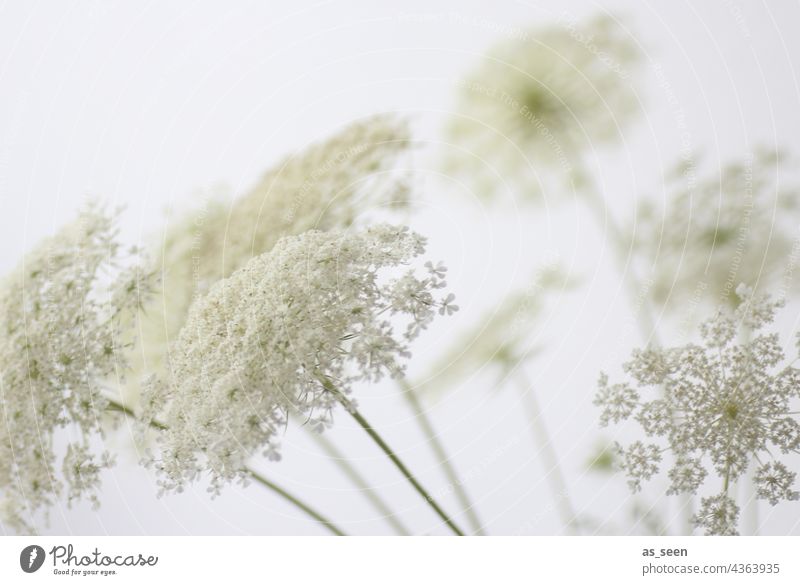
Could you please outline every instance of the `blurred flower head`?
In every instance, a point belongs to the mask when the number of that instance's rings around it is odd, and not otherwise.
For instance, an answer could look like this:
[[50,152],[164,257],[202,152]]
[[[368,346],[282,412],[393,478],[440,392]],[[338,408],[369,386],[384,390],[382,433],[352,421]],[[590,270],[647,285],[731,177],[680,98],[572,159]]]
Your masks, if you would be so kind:
[[771,322],[780,303],[756,294],[742,284],[736,289],[740,303],[734,312],[720,312],[701,325],[702,343],[663,349],[636,350],[624,368],[635,383],[610,384],[606,375],[601,376],[595,404],[601,408],[601,424],[633,418],[651,442],[636,441],[626,448],[619,447],[621,466],[628,476],[631,489],[636,492],[659,471],[663,453],[671,452],[675,459],[668,473],[671,484],[667,494],[696,493],[701,486],[711,482],[719,494],[702,499],[700,512],[695,516],[695,524],[711,534],[731,534],[736,532],[738,508],[729,495],[735,481],[741,478],[751,462],[758,465],[754,478],[758,496],[774,505],[780,501],[799,499],[794,487],[795,474],[774,458],[777,453],[797,453],[800,448],[800,425],[797,421],[796,406],[800,393],[800,370],[794,367],[796,360],[784,366],[785,356],[777,335],[760,332]]
[[[73,221],[28,254],[14,273],[4,279],[0,288],[0,440],[0,488],[4,521],[17,529],[32,530],[36,511],[51,506],[66,487],[69,502],[87,495],[95,504],[100,471],[112,463],[110,455],[93,451],[90,439],[102,432],[101,422],[108,404],[102,393],[102,381],[122,376],[126,368],[124,349],[131,341],[132,323],[123,316],[135,310],[150,287],[150,279],[137,264],[123,266],[124,255],[117,240],[114,216],[91,204]],[[70,433],[65,454],[56,448],[55,436],[62,427]]]
[[619,140],[623,128],[638,108],[638,100],[632,80],[633,71],[639,59],[639,52],[631,37],[613,17],[603,15],[579,25],[565,20],[548,28],[531,30],[525,35],[497,45],[461,83],[454,113],[446,131],[446,138],[451,144],[445,163],[446,170],[458,179],[464,178],[482,195],[492,195],[508,180],[514,190],[527,197],[539,197],[544,173],[553,172],[562,179],[573,180],[580,176],[582,151]]
[[633,228],[632,249],[651,278],[650,296],[660,306],[675,310],[685,307],[687,302],[697,298],[709,299],[716,304],[726,301],[736,305],[735,287],[740,282],[750,282],[756,290],[769,290],[792,273],[798,261],[793,251],[796,226],[787,221],[788,211],[796,214],[799,184],[791,173],[794,165],[773,151],[762,150],[740,162],[728,164],[713,175],[698,180],[693,175],[693,168],[682,165],[674,172],[668,187],[668,196],[661,210],[651,203],[644,204]]
[[186,322],[171,350],[167,378],[151,380],[144,396],[143,421],[160,420],[168,427],[159,433],[161,457],[154,463],[161,473],[163,490],[178,490],[205,471],[212,477],[210,491],[218,493],[225,482],[242,478],[246,461],[257,451],[274,460],[279,458],[278,437],[290,413],[296,413],[319,431],[332,424],[332,411],[340,396],[348,395],[356,382],[400,375],[409,354],[409,344],[444,307],[454,311],[452,295],[437,294],[445,285],[442,267],[429,264],[423,275],[402,267],[424,252],[424,239],[406,228],[382,225],[352,233],[310,231],[281,239],[268,253],[255,257],[193,304]]
[[515,291],[481,317],[470,329],[456,336],[456,342],[446,349],[414,387],[414,391],[431,396],[441,395],[446,392],[457,390],[459,384],[482,371],[490,370],[494,380],[501,382],[525,361],[538,354],[538,349],[532,346],[533,324],[544,309],[549,294],[571,288],[575,283],[556,264],[547,264],[542,267],[524,290]]

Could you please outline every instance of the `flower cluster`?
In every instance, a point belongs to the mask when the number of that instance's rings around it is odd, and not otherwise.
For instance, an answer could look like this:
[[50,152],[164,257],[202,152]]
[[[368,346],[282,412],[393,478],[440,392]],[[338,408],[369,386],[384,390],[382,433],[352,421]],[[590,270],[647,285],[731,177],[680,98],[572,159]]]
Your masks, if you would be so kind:
[[269,251],[281,237],[299,234],[311,229],[324,231],[348,227],[372,206],[403,204],[408,183],[402,174],[388,172],[410,145],[409,132],[405,121],[389,115],[377,115],[351,124],[333,136],[286,158],[266,172],[251,190],[232,202],[214,198],[193,212],[170,224],[160,244],[158,268],[163,282],[162,291],[147,307],[142,321],[143,355],[131,356],[135,370],[141,372],[162,370],[168,344],[177,337],[193,301],[206,293],[213,284],[230,275],[253,257]]
[[473,327],[456,336],[458,340],[440,356],[416,386],[414,390],[422,394],[435,395],[457,388],[458,384],[481,371],[491,369],[494,380],[501,381],[517,369],[520,364],[538,353],[531,339],[532,324],[544,310],[550,294],[563,291],[573,286],[574,282],[555,264],[549,263],[539,270],[526,288],[512,293],[498,305],[483,315]]
[[243,469],[248,458],[259,451],[272,460],[279,458],[277,438],[290,413],[300,414],[319,432],[332,423],[332,408],[349,394],[355,382],[399,375],[409,354],[409,344],[438,314],[455,311],[452,294],[440,300],[436,293],[445,286],[443,267],[427,263],[424,277],[417,276],[413,268],[401,268],[424,251],[425,239],[407,229],[381,225],[355,233],[311,231],[281,239],[270,252],[256,257],[193,304],[185,325],[171,349],[167,379],[151,379],[143,398],[143,421],[158,420],[167,428],[159,433],[161,457],[153,463],[161,473],[163,490],[178,490],[207,470],[211,477],[211,491],[217,494],[226,481],[245,478]]
[[[605,374],[601,376],[595,404],[602,408],[601,423],[617,422],[633,417],[649,439],[665,441],[666,446],[638,441],[626,448],[620,447],[621,466],[628,476],[631,489],[635,492],[658,471],[663,452],[671,451],[675,461],[667,473],[670,480],[669,494],[696,493],[709,477],[708,463],[721,484],[721,491],[716,496],[704,498],[694,523],[712,534],[731,534],[736,532],[738,508],[728,493],[733,481],[741,478],[752,460],[757,464],[754,480],[758,496],[774,505],[780,501],[799,499],[794,487],[795,473],[771,458],[775,452],[796,453],[800,450],[800,428],[792,404],[800,395],[800,371],[791,364],[780,367],[785,358],[777,335],[761,332],[781,305],[741,284],[736,290],[740,301],[735,311],[718,313],[701,325],[702,343],[663,349],[636,350],[624,369],[637,384],[622,383],[610,384]],[[656,398],[644,399],[646,387],[654,388]]]
[[761,287],[770,287],[787,271],[793,269],[794,225],[786,224],[786,217],[794,217],[788,212],[797,210],[798,182],[788,173],[797,164],[784,164],[783,156],[772,151],[762,150],[740,162],[728,164],[707,177],[695,178],[693,168],[684,166],[670,174],[665,205],[662,210],[645,201],[632,228],[632,249],[651,276],[650,296],[656,303],[669,309],[679,308],[699,293],[706,293],[715,303],[724,298],[736,303],[734,289],[739,282],[759,283]]
[[[92,452],[90,437],[102,432],[101,419],[108,406],[100,387],[104,379],[120,377],[125,369],[123,348],[131,342],[132,323],[125,317],[137,307],[150,282],[139,266],[121,267],[122,251],[116,239],[115,218],[96,206],[89,206],[73,221],[30,253],[15,272],[4,279],[0,288],[0,486],[4,523],[30,532],[35,523],[35,513],[53,504],[66,485],[69,501],[88,495],[95,503],[100,471],[112,463],[109,454]],[[64,456],[55,446],[54,436],[59,428],[68,428],[71,434]],[[109,274],[116,274],[108,287]],[[57,477],[60,465],[63,479]]]
[[454,108],[455,115],[447,128],[447,139],[461,151],[446,158],[448,172],[477,182],[476,189],[479,193],[494,193],[502,180],[510,179],[528,195],[538,195],[542,178],[538,173],[548,169],[563,177],[573,178],[580,169],[580,153],[588,148],[618,140],[624,123],[637,111],[638,101],[631,74],[639,59],[639,53],[632,39],[614,18],[603,15],[579,25],[568,22],[540,30],[536,30],[494,47],[483,61],[461,84],[459,98]]

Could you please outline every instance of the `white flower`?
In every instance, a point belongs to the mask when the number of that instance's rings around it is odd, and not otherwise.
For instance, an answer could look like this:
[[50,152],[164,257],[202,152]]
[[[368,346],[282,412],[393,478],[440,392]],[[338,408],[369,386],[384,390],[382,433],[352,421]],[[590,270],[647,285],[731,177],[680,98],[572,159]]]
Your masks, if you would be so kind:
[[443,280],[446,276],[447,268],[442,262],[438,262],[435,266],[432,262],[429,261],[425,263],[425,267],[431,275]]
[[598,383],[598,391],[594,401],[595,405],[603,408],[600,419],[600,425],[605,426],[611,422],[616,423],[629,417],[638,405],[639,395],[629,384],[620,384],[608,385],[608,375],[601,372]]
[[225,482],[241,477],[245,462],[257,451],[274,460],[278,457],[277,441],[291,411],[299,414],[320,431],[332,424],[332,412],[341,395],[348,395],[355,383],[402,373],[412,339],[430,323],[441,303],[433,294],[441,281],[433,274],[418,280],[412,268],[393,278],[385,272],[394,272],[424,252],[424,239],[407,229],[381,225],[358,233],[312,232],[281,239],[270,252],[254,258],[227,279],[222,280],[192,306],[185,325],[170,352],[169,379],[152,381],[145,401],[151,416],[157,415],[168,429],[160,433],[161,457],[155,464],[162,473],[164,490],[175,490],[207,471],[211,477],[211,490],[217,494]]
[[442,301],[439,311],[440,315],[451,315],[458,311],[459,307],[452,302],[455,300],[455,295],[451,293]]
[[[695,493],[708,477],[704,462],[709,461],[723,488],[718,497],[704,499],[703,509],[695,520],[714,535],[734,531],[738,509],[727,499],[727,491],[734,481],[741,478],[752,459],[773,458],[775,446],[784,453],[796,452],[800,441],[800,426],[795,419],[795,403],[800,396],[800,372],[792,364],[778,368],[785,357],[776,334],[761,333],[762,329],[774,320],[775,310],[783,304],[755,294],[748,287],[739,287],[740,303],[734,312],[719,313],[700,326],[703,344],[635,352],[624,368],[641,387],[635,390],[624,384],[612,386],[602,377],[595,403],[603,408],[601,423],[634,417],[648,437],[663,439],[677,460],[669,472],[671,483],[668,494]],[[781,499],[794,500],[798,495],[792,488],[795,477],[781,462],[769,461],[759,467],[754,480],[760,496],[774,505]],[[654,474],[661,456],[658,450],[647,451],[639,440],[625,453],[628,460],[623,466],[634,490]],[[753,335],[752,339],[735,344],[736,332],[743,327]],[[646,401],[646,387],[652,388],[658,396]]]
[[617,450],[621,460],[621,468],[625,471],[629,478],[628,485],[633,493],[641,491],[641,482],[651,479],[654,474],[658,472],[658,463],[661,459],[661,452],[657,445],[651,444],[645,444],[640,441],[635,441],[627,449],[617,446]]
[[[90,439],[101,432],[101,419],[108,404],[100,389],[104,379],[121,376],[126,367],[123,348],[131,342],[132,325],[124,316],[136,309],[148,287],[148,277],[136,266],[120,270],[121,251],[116,240],[115,218],[96,206],[88,206],[77,218],[31,252],[13,274],[5,278],[0,289],[0,477],[0,487],[6,510],[15,509],[5,520],[18,529],[32,531],[36,512],[53,504],[66,483],[70,501],[86,496],[95,501],[100,471],[112,463],[109,455],[92,451]],[[53,441],[58,428],[69,428],[71,438],[61,464]],[[110,287],[100,285],[116,273]],[[59,467],[63,472],[63,480],[58,478]]]
[[542,171],[551,170],[570,177],[580,166],[580,151],[620,139],[622,127],[637,108],[638,100],[629,76],[639,57],[635,44],[617,21],[608,16],[599,16],[579,26],[563,23],[546,28],[527,31],[525,35],[496,46],[463,82],[446,137],[452,144],[446,163],[449,172],[477,182],[475,191],[483,195],[492,195],[509,178],[527,196],[538,196]]
[[668,495],[675,495],[681,493],[695,493],[699,487],[704,481],[707,475],[707,470],[703,467],[702,463],[699,459],[690,457],[685,455],[679,455],[674,465],[669,471],[669,477],[671,481],[671,485],[667,492]]
[[692,177],[681,183],[674,179],[667,186],[667,194],[663,209],[645,201],[634,223],[631,249],[653,281],[648,294],[659,305],[674,311],[683,308],[689,300],[695,304],[700,293],[716,304],[725,300],[736,306],[738,296],[733,291],[739,282],[757,283],[766,291],[797,266],[792,253],[795,225],[791,220],[797,210],[798,182],[794,172],[796,161],[785,161],[773,151],[763,151],[743,161],[729,164],[705,177]]
[[784,500],[792,501],[800,498],[800,493],[792,488],[796,478],[796,473],[789,471],[783,463],[770,461],[759,467],[754,478],[754,481],[757,487],[757,496],[763,499],[767,499],[772,505],[776,505],[779,501]]
[[714,535],[733,536],[738,535],[737,526],[738,522],[739,508],[736,504],[733,499],[724,494],[702,498],[700,511],[693,517],[693,521],[696,525],[705,529],[707,534]]
[[351,124],[327,139],[289,156],[268,170],[255,186],[241,197],[229,203],[216,197],[192,213],[171,221],[160,243],[158,267],[163,283],[160,292],[146,308],[142,322],[143,354],[131,356],[135,370],[141,374],[156,371],[162,373],[167,347],[177,337],[193,301],[207,293],[210,287],[242,266],[253,257],[269,251],[280,238],[314,229],[324,231],[345,228],[375,207],[403,204],[407,194],[407,178],[390,170],[411,143],[406,122],[391,115],[377,115]]

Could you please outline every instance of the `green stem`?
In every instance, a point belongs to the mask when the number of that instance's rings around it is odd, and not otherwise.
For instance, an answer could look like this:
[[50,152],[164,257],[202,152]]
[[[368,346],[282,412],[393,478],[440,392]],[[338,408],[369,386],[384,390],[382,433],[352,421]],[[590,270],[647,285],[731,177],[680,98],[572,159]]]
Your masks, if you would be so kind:
[[629,287],[629,294],[635,303],[641,297],[636,315],[641,334],[645,342],[658,347],[659,343],[653,311],[648,298],[634,267],[629,262],[626,266],[626,248],[628,241],[622,229],[608,213],[604,201],[592,180],[588,176],[583,179],[587,185],[582,192],[587,203],[599,227],[603,228],[608,236],[608,240],[613,249],[615,260],[624,276],[623,281]]
[[[344,536],[345,534],[340,528],[321,514],[305,503],[265,477],[249,467],[245,467],[244,471],[255,481],[278,495],[324,526],[333,534],[339,536]],[[112,398],[106,397],[109,403],[109,409],[119,412],[131,418],[137,418],[133,410],[129,408],[122,403]],[[151,421],[150,426],[161,431],[167,430],[167,426],[157,421]]]
[[333,534],[339,536],[347,535],[331,521],[302,501],[249,467],[245,467],[245,472],[249,474],[252,479],[263,486],[277,494],[315,520],[327,528]]
[[756,462],[754,458],[745,476],[744,487],[743,517],[745,534],[752,536],[758,536],[759,532],[759,514],[757,494],[757,490],[755,486],[754,476],[756,471]]
[[[629,262],[626,266],[626,247],[629,242],[622,229],[607,211],[604,201],[594,182],[587,174],[583,178],[585,185],[582,191],[598,225],[606,230],[619,269],[623,274],[623,280],[627,286],[633,302],[640,301],[635,316],[644,342],[655,347],[659,347],[660,343],[652,307],[649,299],[634,268]],[[684,512],[683,529],[687,535],[693,532],[692,514],[694,499],[692,494],[680,494],[681,508]]]
[[[755,476],[757,465],[757,458],[754,456],[746,473],[744,484],[745,485],[744,492],[745,499],[743,506],[744,532],[749,535],[757,536],[759,531],[759,512],[757,494],[757,490],[755,486]],[[742,346],[748,344],[752,339],[752,329],[743,323],[739,336],[739,342]]]
[[332,442],[323,435],[309,429],[309,434],[318,447],[337,465],[342,472],[359,490],[367,499],[374,509],[380,513],[382,518],[394,529],[397,534],[406,536],[411,534],[408,528],[400,521],[398,517],[389,506],[369,484],[366,479]]
[[323,386],[334,395],[347,411],[390,459],[397,468],[436,513],[456,535],[463,536],[463,532],[450,518],[419,482],[406,466],[376,431],[358,411],[349,399],[345,396],[327,379],[320,379]]
[[577,516],[571,501],[568,488],[555,450],[546,427],[533,387],[521,371],[518,375],[519,384],[528,410],[528,417],[531,422],[531,428],[534,440],[541,448],[546,470],[546,477],[554,496],[556,508],[568,531],[575,533],[578,526]]
[[690,535],[695,531],[695,526],[693,521],[694,515],[693,508],[694,510],[694,499],[691,493],[681,493],[679,496],[679,503],[681,508],[684,512],[682,520],[683,522],[683,526],[682,530],[685,535]]
[[474,533],[478,535],[485,535],[482,524],[468,495],[438,435],[435,431],[431,421],[423,407],[416,393],[404,379],[400,379],[401,393],[407,401],[415,416],[416,422],[427,438],[428,443],[443,471],[449,483],[454,488],[454,492],[463,510]]

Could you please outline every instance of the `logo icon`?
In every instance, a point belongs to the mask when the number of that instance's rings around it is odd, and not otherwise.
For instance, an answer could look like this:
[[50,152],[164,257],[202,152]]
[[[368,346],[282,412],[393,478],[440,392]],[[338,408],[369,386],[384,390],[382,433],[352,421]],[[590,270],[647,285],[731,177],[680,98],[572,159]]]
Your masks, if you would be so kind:
[[43,548],[37,545],[30,545],[23,549],[20,555],[20,565],[22,570],[27,573],[34,573],[42,566],[45,560],[45,552]]

